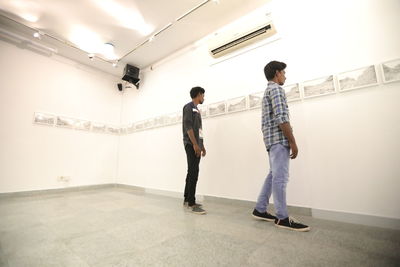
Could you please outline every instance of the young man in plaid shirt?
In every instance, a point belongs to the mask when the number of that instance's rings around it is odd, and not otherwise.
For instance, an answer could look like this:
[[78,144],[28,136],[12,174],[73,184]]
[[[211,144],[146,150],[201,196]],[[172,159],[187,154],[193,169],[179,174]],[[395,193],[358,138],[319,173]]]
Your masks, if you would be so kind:
[[[286,79],[285,74],[286,63],[275,61],[270,61],[263,70],[268,81],[268,86],[264,94],[262,105],[262,129],[264,140],[269,157],[270,170],[258,198],[256,206],[253,212],[253,217],[268,221],[273,221],[277,227],[298,231],[309,231],[311,228],[289,217],[286,202],[286,187],[289,175],[289,159],[295,159],[298,153],[298,149],[289,120],[289,112],[284,89],[280,86],[283,86]],[[271,194],[273,194],[276,217],[267,212],[267,208]]]

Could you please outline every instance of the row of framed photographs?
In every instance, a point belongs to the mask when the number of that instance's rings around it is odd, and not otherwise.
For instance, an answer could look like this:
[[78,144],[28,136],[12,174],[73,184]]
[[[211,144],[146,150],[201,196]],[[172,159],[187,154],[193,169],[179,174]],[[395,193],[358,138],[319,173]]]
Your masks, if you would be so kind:
[[[377,66],[372,65],[354,70],[341,73],[337,75],[332,75],[309,81],[294,84],[283,87],[285,91],[288,102],[296,101],[304,99],[333,94],[337,92],[341,92],[373,86],[378,84]],[[103,123],[71,118],[39,112],[35,112],[34,117],[34,123],[44,125],[102,133],[115,134],[128,134],[145,130],[177,124],[182,122],[182,112],[177,112],[160,116],[122,126],[111,125]],[[238,112],[261,107],[264,91],[248,95],[199,107],[202,117],[205,118]],[[388,83],[400,81],[400,59],[396,59],[380,64],[383,82]]]
[[117,126],[98,122],[93,122],[86,120],[79,119],[62,116],[47,113],[39,112],[34,112],[34,123],[36,124],[50,126],[54,126],[62,128],[89,131],[100,133],[117,134],[121,134],[121,128]]

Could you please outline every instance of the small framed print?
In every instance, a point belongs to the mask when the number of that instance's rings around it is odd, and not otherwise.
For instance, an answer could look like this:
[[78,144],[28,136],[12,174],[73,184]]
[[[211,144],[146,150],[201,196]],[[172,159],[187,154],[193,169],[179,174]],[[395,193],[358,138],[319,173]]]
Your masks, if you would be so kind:
[[383,78],[384,83],[387,83],[400,81],[400,59],[396,59],[394,60],[388,61],[381,64],[382,68]]
[[117,134],[121,133],[119,131],[119,127],[114,125],[107,125],[106,128],[106,132],[112,134]]
[[143,121],[139,121],[141,122],[136,122],[135,125],[135,129],[136,131],[140,131],[145,129],[145,122]]
[[371,86],[378,84],[376,70],[374,64],[366,67],[342,73],[337,75],[339,87],[339,91],[344,91],[358,89]]
[[228,100],[227,103],[227,111],[230,113],[236,112],[243,111],[247,109],[247,99],[244,95],[243,97],[240,97]]
[[293,84],[285,86],[283,88],[285,92],[286,98],[288,102],[296,101],[301,100],[301,97],[299,84],[295,83],[297,84]]
[[128,130],[129,126],[128,125],[124,125],[119,128],[119,132],[121,135],[125,135],[128,134]]
[[78,119],[75,121],[74,128],[75,129],[89,131],[90,131],[91,127],[91,122],[86,120],[80,120]]
[[155,127],[155,119],[153,118],[151,118],[144,121],[144,129],[150,129],[154,127]]
[[54,126],[54,125],[56,121],[56,117],[55,115],[38,112],[35,112],[34,115],[34,123],[37,124],[52,126]]
[[160,127],[164,126],[164,116],[159,116],[155,118],[155,127]]
[[333,75],[332,75],[325,77],[305,82],[303,85],[304,87],[304,97],[307,98],[322,96],[332,94],[336,92],[333,79]]
[[226,113],[226,103],[224,102],[220,102],[216,103],[208,105],[208,113],[210,117],[213,116],[221,115]]
[[135,124],[134,123],[130,124],[127,128],[127,133],[129,134],[134,133],[136,129],[135,128]]
[[103,123],[96,122],[92,122],[92,126],[91,130],[94,132],[99,133],[105,133],[106,131],[106,125]]
[[248,97],[249,101],[249,108],[252,109],[256,108],[260,108],[262,104],[262,100],[264,95],[264,91],[260,91],[249,95]]
[[57,116],[56,126],[66,128],[74,128],[74,127],[76,120],[72,118],[65,117],[59,116]]
[[199,109],[202,119],[207,118],[208,114],[207,113],[207,106],[205,106],[201,105],[203,106],[197,108]]

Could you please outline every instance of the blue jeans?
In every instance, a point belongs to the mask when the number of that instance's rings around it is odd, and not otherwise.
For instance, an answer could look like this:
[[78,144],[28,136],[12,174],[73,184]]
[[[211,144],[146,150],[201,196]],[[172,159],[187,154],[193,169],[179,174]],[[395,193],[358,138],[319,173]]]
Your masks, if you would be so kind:
[[285,146],[281,144],[276,144],[271,146],[268,152],[269,155],[270,171],[265,181],[257,201],[256,210],[262,213],[266,211],[268,206],[271,193],[273,193],[274,204],[276,213],[276,217],[279,219],[284,219],[288,217],[288,214],[286,202],[286,186],[288,181],[289,173],[290,148]]

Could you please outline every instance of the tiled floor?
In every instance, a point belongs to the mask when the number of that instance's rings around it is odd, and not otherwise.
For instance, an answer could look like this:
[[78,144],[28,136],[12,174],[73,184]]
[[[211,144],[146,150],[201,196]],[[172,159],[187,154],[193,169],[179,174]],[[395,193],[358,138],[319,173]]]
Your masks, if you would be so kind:
[[209,214],[205,215],[193,215],[182,207],[182,202],[178,199],[138,193],[119,188],[110,188],[87,191],[0,199],[0,266],[36,266],[40,267],[53,266],[96,266],[242,266],[400,266],[400,231],[363,226],[320,220],[305,216],[296,217],[313,228],[310,233],[298,233],[276,228],[272,223],[254,220],[250,215],[252,210],[248,207],[211,202],[203,204]]

